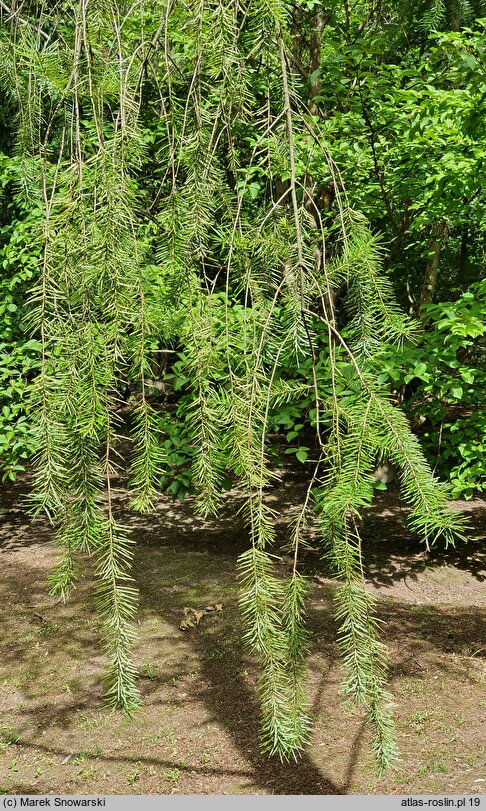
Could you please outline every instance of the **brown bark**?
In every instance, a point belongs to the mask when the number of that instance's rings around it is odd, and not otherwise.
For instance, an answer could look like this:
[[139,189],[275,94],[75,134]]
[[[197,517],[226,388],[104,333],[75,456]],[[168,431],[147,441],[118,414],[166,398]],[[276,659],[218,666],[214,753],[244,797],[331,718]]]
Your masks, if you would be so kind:
[[321,65],[321,49],[324,24],[324,13],[322,9],[317,9],[314,15],[309,43],[309,98],[309,109],[312,114],[316,114],[318,109],[313,99],[320,94],[322,85],[321,77],[318,72]]
[[432,302],[434,297],[436,287],[440,257],[443,242],[447,234],[447,230],[446,226],[437,223],[433,226],[432,233],[432,239],[430,244],[429,257],[427,262],[419,305],[419,313],[423,312],[423,308]]
[[464,225],[461,234],[461,241],[459,258],[458,277],[459,285],[463,290],[466,284],[468,265],[468,252],[469,230],[467,225]]

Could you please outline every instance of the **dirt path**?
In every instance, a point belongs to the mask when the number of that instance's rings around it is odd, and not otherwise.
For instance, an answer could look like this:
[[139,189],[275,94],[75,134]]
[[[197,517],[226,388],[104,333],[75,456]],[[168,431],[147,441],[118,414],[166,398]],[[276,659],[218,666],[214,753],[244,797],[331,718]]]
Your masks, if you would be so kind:
[[[193,517],[190,502],[174,502],[168,497],[161,498],[157,514],[144,518],[126,512],[126,496],[121,486],[116,495],[122,519],[132,526],[137,542],[135,573],[140,590],[137,655],[144,703],[131,720],[102,708],[100,680],[103,664],[98,650],[89,583],[83,581],[66,607],[46,596],[45,579],[56,557],[49,529],[42,519],[29,523],[22,510],[22,484],[4,489],[0,536],[2,637],[0,645],[0,788],[1,792],[48,793],[271,793],[294,794],[377,793],[482,793],[486,790],[484,657],[485,653],[486,501],[476,500],[460,505],[471,515],[470,542],[462,548],[424,558],[420,545],[403,526],[406,514],[393,494],[381,494],[375,507],[368,511],[363,524],[369,588],[377,595],[384,639],[390,649],[390,685],[395,698],[397,737],[402,755],[400,770],[376,782],[361,712],[348,707],[338,694],[339,674],[332,609],[334,584],[324,573],[318,554],[309,553],[305,567],[314,584],[308,624],[312,631],[309,686],[315,723],[311,745],[297,764],[282,765],[259,757],[254,665],[241,651],[235,562],[247,543],[246,532],[237,514],[238,494],[227,493],[221,517],[215,522]],[[270,498],[284,528],[290,508],[302,499],[303,485],[289,476]],[[184,632],[179,628],[186,608],[200,609],[218,603],[224,608],[204,615],[199,625]]]

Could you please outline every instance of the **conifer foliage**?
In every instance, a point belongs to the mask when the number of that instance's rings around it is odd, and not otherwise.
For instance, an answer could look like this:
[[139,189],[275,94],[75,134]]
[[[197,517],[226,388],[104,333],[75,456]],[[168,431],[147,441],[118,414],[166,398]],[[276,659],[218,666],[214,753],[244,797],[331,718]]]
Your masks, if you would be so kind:
[[[412,507],[411,523],[430,545],[442,534],[451,543],[462,522],[447,506],[448,490],[434,479],[405,418],[377,377],[382,346],[413,340],[415,325],[396,307],[390,283],[381,270],[381,246],[362,217],[349,209],[339,176],[290,67],[292,4],[287,0],[168,0],[139,0],[67,0],[60,4],[30,4],[28,12],[10,14],[1,39],[2,84],[16,116],[24,195],[42,211],[36,237],[43,251],[37,283],[31,294],[31,326],[42,342],[42,366],[31,392],[39,447],[33,509],[46,512],[56,526],[62,556],[51,579],[51,590],[65,599],[79,576],[81,552],[94,558],[104,646],[108,662],[107,694],[112,704],[131,710],[139,701],[131,650],[137,594],[131,575],[132,540],[114,513],[112,487],[118,433],[117,392],[126,377],[139,382],[133,417],[132,506],[143,513],[154,508],[163,457],[158,417],[147,398],[148,348],[153,337],[183,344],[193,394],[190,412],[198,509],[205,515],[217,511],[222,479],[230,470],[245,494],[251,545],[239,560],[244,641],[260,661],[261,749],[284,758],[295,757],[308,741],[311,729],[305,690],[307,581],[298,568],[303,529],[311,509],[320,517],[323,547],[337,577],[336,608],[344,673],[343,691],[364,707],[374,735],[374,750],[380,770],[395,760],[385,649],[379,640],[373,600],[365,588],[359,529],[360,510],[373,499],[372,472],[378,458],[390,460],[400,471],[402,496]],[[273,476],[265,445],[271,409],[300,395],[303,383],[282,374],[282,369],[311,361],[307,389],[313,392],[320,456],[301,512],[293,526],[290,542],[294,563],[287,577],[278,575],[270,551],[274,536],[274,517],[264,498]],[[319,176],[332,179],[340,207],[337,218],[324,220],[314,190]],[[235,319],[234,301],[244,315]]]

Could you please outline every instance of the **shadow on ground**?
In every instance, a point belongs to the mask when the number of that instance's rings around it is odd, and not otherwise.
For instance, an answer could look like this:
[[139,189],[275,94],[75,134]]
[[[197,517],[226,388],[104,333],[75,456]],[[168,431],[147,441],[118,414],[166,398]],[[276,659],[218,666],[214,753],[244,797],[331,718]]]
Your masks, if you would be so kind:
[[[319,756],[320,732],[298,762],[285,764],[259,756],[255,663],[241,650],[241,629],[237,603],[236,559],[247,544],[247,534],[230,493],[217,522],[192,517],[189,503],[178,504],[164,497],[155,516],[141,517],[125,511],[126,495],[121,486],[115,493],[123,521],[132,527],[137,543],[135,575],[140,591],[140,660],[156,663],[151,671],[142,669],[143,719],[125,730],[118,714],[105,727],[95,719],[97,733],[123,742],[96,755],[96,763],[121,769],[155,768],[159,782],[154,790],[168,791],[160,776],[169,770],[188,776],[187,793],[215,793],[215,781],[222,781],[223,789],[282,794],[345,794],[356,789],[357,772],[368,762],[368,736],[360,718],[343,719],[338,706],[329,707],[330,695],[337,694],[336,633],[332,616],[334,585],[323,571],[319,552],[309,552],[305,564],[314,585],[308,620],[312,632],[309,687],[315,719],[330,715],[332,737],[340,754],[340,767],[335,771]],[[12,718],[22,751],[53,757],[69,766],[86,735],[79,733],[79,718],[98,719],[102,660],[98,652],[89,585],[81,584],[72,603],[62,607],[46,595],[44,578],[54,558],[49,531],[44,522],[29,523],[18,503],[23,486],[16,486],[5,503],[0,548],[8,561],[3,581],[1,604],[7,629],[2,646],[2,676],[8,681],[1,708]],[[472,539],[465,549],[440,551],[424,559],[419,543],[405,530],[405,513],[389,495],[365,516],[363,531],[370,587],[377,587],[378,611],[391,652],[391,687],[402,679],[423,680],[429,672],[462,682],[466,666],[461,656],[478,662],[484,655],[485,614],[475,602],[473,589],[484,577],[484,555],[481,549],[486,523],[486,506],[478,502],[472,510]],[[134,746],[130,735],[163,718],[182,719],[181,741],[197,733],[198,746],[222,745],[214,730],[223,731],[223,745],[218,765],[202,762],[199,751],[188,748],[184,759],[170,752],[155,754],[144,746]],[[405,600],[397,587],[438,568],[469,573],[470,605],[434,604],[434,592],[428,601]],[[183,633],[179,628],[185,607],[201,608],[219,599],[225,608],[204,618],[202,625]],[[284,505],[298,502],[305,490],[301,482],[285,481],[278,502],[282,519],[286,517]],[[9,774],[9,790],[34,794],[46,789],[20,775]],[[126,793],[126,783],[111,787],[115,793]],[[139,793],[148,793],[154,789],[149,781]]]

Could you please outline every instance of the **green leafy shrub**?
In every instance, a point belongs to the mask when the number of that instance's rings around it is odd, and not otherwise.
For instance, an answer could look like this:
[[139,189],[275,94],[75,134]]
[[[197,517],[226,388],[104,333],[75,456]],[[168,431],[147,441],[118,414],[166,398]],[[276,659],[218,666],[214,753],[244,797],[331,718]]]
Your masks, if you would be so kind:
[[381,381],[390,383],[397,391],[404,385],[412,392],[405,406],[413,422],[423,437],[425,450],[432,465],[441,476],[452,483],[454,497],[464,496],[469,499],[476,491],[486,490],[486,407],[484,397],[486,386],[486,281],[474,285],[455,300],[427,306],[426,329],[419,346],[405,348],[402,354],[390,353],[383,357],[383,370],[380,375]]
[[28,311],[26,303],[27,292],[39,271],[39,251],[35,244],[34,235],[38,230],[42,211],[38,206],[29,204],[21,190],[22,164],[18,158],[5,155],[0,150],[0,187],[2,191],[0,210],[0,455],[0,467],[2,478],[14,480],[19,472],[23,471],[37,446],[32,430],[28,405],[28,387],[40,367],[41,345],[38,339],[28,337],[25,327],[25,318]]

